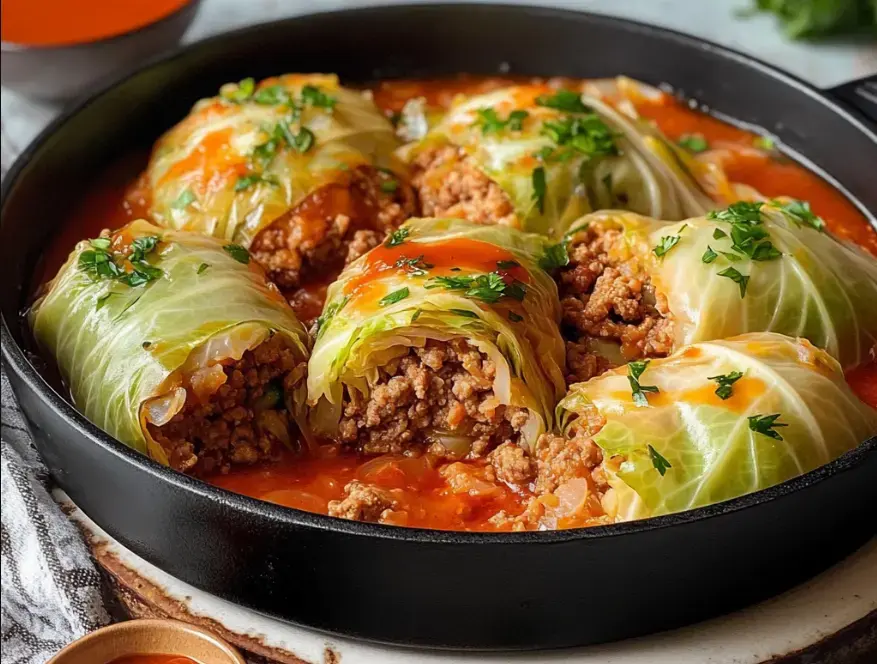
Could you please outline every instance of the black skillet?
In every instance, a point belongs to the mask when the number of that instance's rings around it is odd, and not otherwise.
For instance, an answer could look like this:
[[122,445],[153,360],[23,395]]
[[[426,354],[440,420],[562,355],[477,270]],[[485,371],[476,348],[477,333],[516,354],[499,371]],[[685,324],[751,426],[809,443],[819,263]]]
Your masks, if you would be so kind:
[[195,99],[213,94],[222,82],[289,71],[334,71],[351,83],[381,78],[447,75],[462,72],[490,74],[507,65],[513,74],[601,77],[622,73],[655,84],[666,82],[724,115],[765,128],[833,177],[863,210],[877,211],[877,141],[864,120],[821,93],[752,59],[686,36],[622,20],[556,10],[503,6],[448,5],[374,8],[300,17],[222,35],[183,49],[132,74],[82,102],[47,129],[17,162],[4,182],[0,250],[4,361],[23,407],[38,433],[38,445],[58,484],[100,526],[140,556],[197,587],[265,613],[319,629],[378,641],[441,647],[520,649],[579,645],[639,635],[700,620],[766,598],[818,572],[874,535],[877,498],[877,439],[873,438],[829,465],[779,486],[707,508],[635,523],[573,531],[511,534],[472,534],[416,530],[344,521],[284,508],[235,495],[167,470],[113,440],[87,421],[43,379],[28,359],[18,316],[25,303],[34,266],[74,200],[115,157],[148,145],[164,130],[184,116]]

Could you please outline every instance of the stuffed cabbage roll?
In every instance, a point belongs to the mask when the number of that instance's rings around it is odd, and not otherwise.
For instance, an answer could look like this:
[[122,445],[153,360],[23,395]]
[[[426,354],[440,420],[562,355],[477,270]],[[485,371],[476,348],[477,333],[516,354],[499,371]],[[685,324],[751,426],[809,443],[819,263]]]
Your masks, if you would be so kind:
[[[555,500],[543,495],[540,504],[548,507],[540,518],[549,526],[561,517],[570,520],[600,517],[621,521],[687,510],[726,500],[780,483],[831,461],[877,433],[877,411],[861,402],[848,387],[838,361],[806,341],[767,332],[690,345],[663,359],[630,363],[589,381],[575,385],[557,408],[562,436],[547,435],[540,443],[540,451],[564,471],[555,473],[553,483],[542,481]],[[560,463],[551,447],[579,460],[578,464]],[[557,513],[557,496],[565,497],[564,511]]]
[[773,332],[804,337],[839,360],[844,369],[866,361],[877,340],[877,259],[858,247],[838,240],[825,231],[824,222],[803,202],[786,199],[770,203],[742,202],[681,223],[666,223],[623,212],[602,212],[582,218],[562,242],[552,247],[548,259],[555,267],[562,302],[571,381],[584,380],[632,359],[664,356],[683,345],[751,332]]
[[622,208],[664,219],[676,220],[705,213],[713,204],[652,124],[627,117],[602,99],[566,89],[554,89],[545,85],[518,85],[461,100],[423,139],[402,150],[412,166],[412,175],[425,215],[462,217],[480,223],[505,225],[559,237],[579,216],[597,209]]
[[454,219],[421,219],[407,222],[380,246],[349,266],[329,289],[325,310],[317,323],[315,346],[309,364],[308,395],[314,431],[367,453],[400,452],[419,449],[450,458],[480,457],[502,443],[528,448],[552,425],[554,403],[564,394],[563,345],[557,327],[560,311],[554,282],[536,263],[545,248],[542,237],[499,226],[481,226]]
[[309,344],[307,334],[286,302],[243,247],[198,234],[163,229],[141,220],[95,239],[80,242],[52,282],[30,310],[28,319],[37,342],[55,359],[77,408],[91,421],[127,445],[174,469],[202,474],[226,470],[233,464],[247,464],[275,456],[285,446],[295,446],[297,427],[304,426],[305,375]]
[[327,273],[340,270],[350,251],[356,256],[379,243],[385,235],[413,213],[413,196],[403,164],[393,154],[398,145],[391,125],[366,94],[341,87],[335,75],[287,75],[264,80],[256,86],[251,78],[222,87],[219,96],[199,101],[189,115],[157,141],[145,175],[153,219],[163,226],[205,233],[245,246],[268,271],[270,278],[283,288],[295,288],[307,281],[326,281]]

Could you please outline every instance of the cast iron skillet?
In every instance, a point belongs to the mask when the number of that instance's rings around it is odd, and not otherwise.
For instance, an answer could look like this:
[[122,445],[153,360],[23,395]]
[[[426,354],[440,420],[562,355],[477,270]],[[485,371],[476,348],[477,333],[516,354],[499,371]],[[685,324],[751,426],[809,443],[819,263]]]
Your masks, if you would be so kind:
[[516,649],[570,646],[635,636],[700,620],[770,596],[826,567],[874,535],[873,505],[877,504],[877,438],[828,465],[780,486],[707,508],[630,524],[562,532],[506,534],[471,534],[417,530],[350,522],[288,509],[235,495],[165,469],[118,443],[89,423],[41,377],[26,355],[19,318],[35,263],[70,204],[113,158],[148,144],[185,114],[195,99],[213,94],[222,82],[289,71],[336,71],[347,81],[471,72],[496,73],[504,62],[517,74],[593,77],[623,73],[653,83],[667,82],[725,115],[764,127],[827,172],[865,209],[877,210],[875,135],[861,120],[812,88],[746,57],[682,35],[621,20],[564,11],[520,7],[451,5],[375,8],[307,16],[224,34],[181,50],[138,71],[85,100],[50,127],[19,160],[4,182],[0,250],[3,356],[21,403],[37,432],[38,445],[56,481],[93,520],[130,549],[175,576],[209,592],[272,615],[323,630],[385,642],[455,648]]

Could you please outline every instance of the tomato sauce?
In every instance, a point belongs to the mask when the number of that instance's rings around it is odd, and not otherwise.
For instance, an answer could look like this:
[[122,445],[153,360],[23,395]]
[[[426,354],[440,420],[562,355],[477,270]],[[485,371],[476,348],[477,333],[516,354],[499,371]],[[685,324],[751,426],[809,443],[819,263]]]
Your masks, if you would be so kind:
[[[272,465],[238,469],[209,481],[220,487],[274,503],[325,514],[330,501],[342,499],[345,484],[356,479],[392,491],[400,507],[388,519],[397,525],[452,530],[498,530],[488,519],[500,509],[511,515],[521,514],[530,496],[528,491],[478,480],[484,461],[448,464],[428,455],[412,458],[391,454],[369,459],[327,445],[314,455],[303,458],[288,454]],[[877,234],[857,208],[822,178],[786,158],[755,147],[756,135],[694,110],[668,95],[660,100],[642,100],[636,105],[642,116],[652,119],[669,138],[676,141],[685,134],[701,134],[713,149],[722,151],[722,163],[731,179],[751,186],[769,196],[786,195],[807,200],[834,233],[856,242],[877,256]],[[97,235],[102,228],[118,228],[136,217],[147,217],[148,198],[136,176],[146,163],[144,155],[137,155],[110,170],[84,197],[46,252],[40,282],[53,276],[77,241]],[[365,287],[373,274],[393,268],[399,258],[416,258],[422,254],[425,262],[450,268],[452,263],[487,273],[496,269],[496,262],[510,259],[489,248],[457,245],[454,240],[429,246],[408,242],[393,248],[382,247],[369,256],[368,276],[348,286],[349,291]],[[484,92],[525,79],[462,77],[450,80],[408,80],[381,82],[372,88],[376,103],[389,115],[399,112],[407,99],[423,96],[434,109],[446,108],[457,95]],[[849,384],[864,401],[877,409],[877,363],[872,361],[847,373]],[[327,284],[321,282],[302,295],[315,313],[320,310]],[[450,482],[448,476],[464,469],[468,475],[465,482]],[[510,277],[527,282],[526,271],[513,268]]]
[[172,14],[192,0],[3,0],[0,10],[2,14],[0,31],[2,41],[29,46],[61,46],[86,43],[120,35],[151,24]]

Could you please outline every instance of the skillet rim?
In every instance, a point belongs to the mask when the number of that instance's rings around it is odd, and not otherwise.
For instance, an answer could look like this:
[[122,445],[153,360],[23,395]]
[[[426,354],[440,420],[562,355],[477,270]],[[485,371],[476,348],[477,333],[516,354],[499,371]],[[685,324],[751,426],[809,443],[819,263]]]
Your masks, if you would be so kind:
[[[93,424],[45,380],[13,336],[5,316],[0,313],[0,333],[3,361],[39,400],[39,407],[51,408],[74,430],[102,449],[170,487],[212,500],[250,516],[268,520],[284,527],[306,527],[362,537],[453,545],[488,544],[534,545],[623,536],[677,526],[751,508],[799,491],[859,465],[869,453],[877,453],[877,435],[872,436],[841,456],[809,472],[773,486],[729,500],[681,512],[623,523],[555,531],[499,532],[480,532],[401,527],[348,520],[274,504],[220,488],[171,469],[128,447]],[[242,27],[212,35],[149,58],[141,65],[100,81],[51,121],[24,149],[7,172],[0,187],[0,212],[4,207],[9,193],[36,152],[66,123],[110,90],[160,64],[173,61],[207,45],[288,23],[337,15],[359,15],[394,12],[457,10],[504,13],[513,12],[582,19],[632,32],[647,33],[697,49],[715,53],[744,67],[756,70],[808,96],[877,142],[877,134],[862,116],[809,83],[741,52],[672,29],[599,13],[518,4],[420,3],[352,8],[303,14]],[[829,174],[819,172],[863,212],[873,225],[877,227],[877,217]]]

